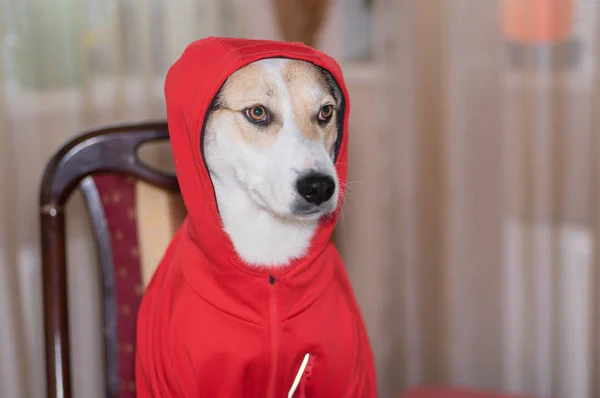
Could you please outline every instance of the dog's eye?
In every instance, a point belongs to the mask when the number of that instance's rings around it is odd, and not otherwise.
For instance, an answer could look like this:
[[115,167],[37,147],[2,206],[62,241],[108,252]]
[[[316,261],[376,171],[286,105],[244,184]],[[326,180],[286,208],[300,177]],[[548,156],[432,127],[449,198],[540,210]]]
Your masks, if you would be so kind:
[[253,122],[254,123],[260,123],[267,122],[268,120],[268,114],[266,110],[263,106],[256,106],[246,109],[245,114],[249,121]]
[[319,121],[323,122],[328,121],[331,117],[333,113],[333,106],[331,105],[326,105],[321,108],[321,109],[318,116]]

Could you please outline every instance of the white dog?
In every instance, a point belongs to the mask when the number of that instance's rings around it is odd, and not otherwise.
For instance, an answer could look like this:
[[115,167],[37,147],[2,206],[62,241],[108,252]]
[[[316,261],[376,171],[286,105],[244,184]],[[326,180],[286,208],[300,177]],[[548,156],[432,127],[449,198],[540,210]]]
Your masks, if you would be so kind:
[[168,123],[177,175],[188,215],[169,246],[144,295],[138,315],[136,362],[137,397],[262,398],[338,398],[373,398],[377,396],[374,362],[367,333],[342,261],[330,238],[342,203],[346,174],[349,102],[340,66],[329,56],[299,43],[212,37],[192,43],[170,69],[165,84]]

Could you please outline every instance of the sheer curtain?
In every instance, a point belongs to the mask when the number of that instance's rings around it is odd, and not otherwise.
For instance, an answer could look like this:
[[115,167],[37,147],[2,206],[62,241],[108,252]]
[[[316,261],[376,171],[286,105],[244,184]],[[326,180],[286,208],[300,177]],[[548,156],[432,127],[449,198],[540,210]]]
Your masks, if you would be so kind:
[[[600,396],[600,266],[596,251],[600,244],[598,104],[600,89],[597,67],[599,1],[573,0],[332,0],[315,44],[341,61],[352,97],[350,191],[336,240],[344,257],[370,333],[377,364],[381,397],[391,397],[409,385],[448,384],[549,397],[590,398]],[[43,168],[52,151],[78,131],[97,124],[164,117],[162,86],[165,71],[189,41],[210,35],[280,38],[274,5],[268,0],[135,0],[5,0],[0,3],[0,311],[0,397],[43,397],[44,387],[37,189]],[[69,274],[72,319],[74,396],[103,397],[98,286],[95,277],[95,255],[81,201],[76,195],[68,208]],[[538,16],[552,20],[552,9],[563,32],[577,45],[531,43]],[[525,7],[523,32],[510,21],[511,4]]]
[[[546,397],[600,397],[599,270],[598,254],[598,130],[598,16],[600,1],[535,0],[521,1],[424,0],[396,2],[396,33],[390,60],[395,78],[384,96],[390,116],[381,133],[378,152],[387,147],[387,172],[369,177],[386,180],[364,191],[373,201],[373,205],[362,204],[377,218],[380,235],[372,239],[373,253],[379,253],[376,270],[355,271],[378,274],[358,281],[375,280],[362,302],[384,311],[372,325],[377,341],[381,388],[426,383],[462,385],[511,392],[524,392]],[[394,215],[390,221],[382,214]]]
[[[204,0],[178,1],[176,7],[163,0],[136,1],[104,0],[61,0],[39,1],[6,0],[0,3],[0,46],[2,57],[0,79],[0,207],[0,307],[3,321],[0,330],[0,397],[44,397],[44,381],[38,205],[38,185],[46,162],[58,146],[81,130],[98,124],[164,118],[162,87],[165,71],[190,41],[203,36],[237,33],[226,27],[235,25],[227,13],[230,2]],[[99,288],[95,270],[95,253],[81,199],[76,195],[68,209],[70,311],[72,318],[74,396],[103,397],[99,305]]]

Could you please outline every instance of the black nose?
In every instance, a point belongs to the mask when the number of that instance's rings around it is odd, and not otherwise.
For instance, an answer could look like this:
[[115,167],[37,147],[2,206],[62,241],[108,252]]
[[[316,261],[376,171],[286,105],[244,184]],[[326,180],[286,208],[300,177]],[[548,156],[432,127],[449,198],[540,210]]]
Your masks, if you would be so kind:
[[299,179],[296,186],[299,193],[305,200],[316,205],[319,205],[328,200],[333,196],[335,189],[335,182],[332,177],[320,174],[310,174]]

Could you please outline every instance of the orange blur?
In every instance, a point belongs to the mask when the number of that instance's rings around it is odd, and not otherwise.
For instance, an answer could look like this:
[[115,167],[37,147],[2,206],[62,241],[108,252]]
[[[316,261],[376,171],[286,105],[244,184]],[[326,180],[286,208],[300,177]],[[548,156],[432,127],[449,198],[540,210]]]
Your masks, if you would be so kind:
[[551,43],[565,40],[571,37],[572,32],[574,0],[503,0],[503,30],[507,38],[515,41],[533,44]]

